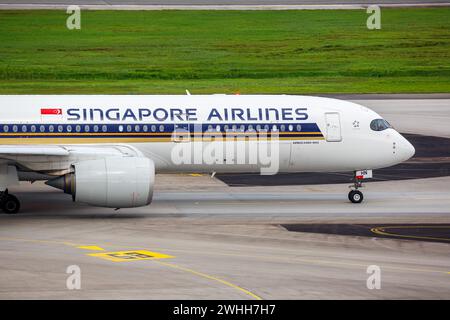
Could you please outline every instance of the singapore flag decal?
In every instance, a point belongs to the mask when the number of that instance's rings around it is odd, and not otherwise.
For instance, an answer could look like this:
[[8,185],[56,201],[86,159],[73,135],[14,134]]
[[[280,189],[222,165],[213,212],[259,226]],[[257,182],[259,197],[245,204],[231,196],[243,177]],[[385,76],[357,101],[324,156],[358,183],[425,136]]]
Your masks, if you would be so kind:
[[45,121],[49,121],[62,119],[63,115],[63,110],[60,108],[41,108],[40,110],[41,116],[41,120]]
[[42,108],[41,111],[41,115],[62,115],[62,109],[58,108]]

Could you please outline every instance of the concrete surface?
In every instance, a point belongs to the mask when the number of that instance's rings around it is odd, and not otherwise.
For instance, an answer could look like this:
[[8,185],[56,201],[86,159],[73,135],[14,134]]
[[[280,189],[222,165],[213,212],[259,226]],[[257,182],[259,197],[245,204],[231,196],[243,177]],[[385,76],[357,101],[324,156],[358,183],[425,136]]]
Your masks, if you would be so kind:
[[[269,0],[14,0],[0,0],[0,9],[64,9],[69,5],[79,4],[83,9],[108,10],[160,10],[164,9],[191,10],[218,10],[222,9],[231,10],[258,10],[262,9],[271,10],[285,10],[294,9],[298,10],[307,9],[361,9],[373,4],[373,1],[367,0]],[[449,0],[380,0],[375,3],[383,7],[419,7],[442,6],[450,6]]]
[[[160,176],[154,203],[148,207],[115,211],[110,209],[94,208],[72,203],[70,198],[41,184],[29,185],[16,193],[24,203],[24,212],[15,216],[1,215],[0,220],[0,299],[24,298],[29,299],[105,299],[256,299],[316,299],[429,298],[450,299],[450,244],[289,232],[278,225],[282,223],[387,223],[450,223],[450,177],[417,181],[373,183],[366,192],[366,202],[361,205],[351,205],[345,198],[346,187],[335,185],[307,187],[247,188],[230,188],[208,177],[182,176],[183,186],[175,189],[172,176]],[[108,252],[143,249],[175,256],[169,259],[115,262],[87,255],[98,251],[77,248],[79,246],[98,246]],[[66,290],[66,267],[77,264],[82,270],[82,290]],[[380,266],[382,273],[382,290],[368,290],[366,286],[367,267],[374,264]]]

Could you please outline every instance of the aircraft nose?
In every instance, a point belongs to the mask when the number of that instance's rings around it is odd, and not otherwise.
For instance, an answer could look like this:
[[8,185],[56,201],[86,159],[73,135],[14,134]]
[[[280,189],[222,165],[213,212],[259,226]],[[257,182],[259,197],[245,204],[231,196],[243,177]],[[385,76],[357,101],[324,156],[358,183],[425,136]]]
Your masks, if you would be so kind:
[[402,159],[402,161],[406,161],[412,157],[413,157],[415,153],[415,149],[413,145],[406,139],[402,136],[401,138],[402,138],[400,142],[399,143],[399,153]]
[[415,148],[412,144],[408,142],[407,152],[406,150],[408,157],[408,159],[412,158],[415,154]]

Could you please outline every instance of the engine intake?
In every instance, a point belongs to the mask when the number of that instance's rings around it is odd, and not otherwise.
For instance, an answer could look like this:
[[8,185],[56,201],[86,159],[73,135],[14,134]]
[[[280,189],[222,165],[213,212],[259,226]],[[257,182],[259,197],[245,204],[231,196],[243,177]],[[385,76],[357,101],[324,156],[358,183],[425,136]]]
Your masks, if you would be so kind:
[[62,190],[66,193],[72,195],[73,201],[77,201],[87,203],[91,205],[105,207],[122,208],[146,206],[151,203],[153,195],[153,189],[155,178],[155,170],[154,163],[151,159],[140,157],[128,157],[118,158],[108,158],[78,162],[72,165],[72,172],[54,179],[47,181],[46,184]]

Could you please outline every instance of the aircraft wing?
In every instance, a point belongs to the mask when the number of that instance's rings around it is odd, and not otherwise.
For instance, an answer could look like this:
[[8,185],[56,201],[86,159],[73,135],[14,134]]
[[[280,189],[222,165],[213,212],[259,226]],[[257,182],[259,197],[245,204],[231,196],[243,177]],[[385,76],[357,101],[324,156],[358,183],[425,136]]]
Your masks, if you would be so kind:
[[29,156],[69,156],[70,152],[65,148],[61,146],[27,146],[21,145],[17,146],[13,145],[11,146],[0,146],[0,158],[4,155],[13,156],[15,155],[20,156],[28,155]]
[[30,171],[34,171],[42,173],[57,174],[66,170],[69,170],[71,165],[76,162],[109,157],[138,157],[143,155],[139,151],[132,147],[127,145],[0,145],[0,164],[16,165],[21,170]]

